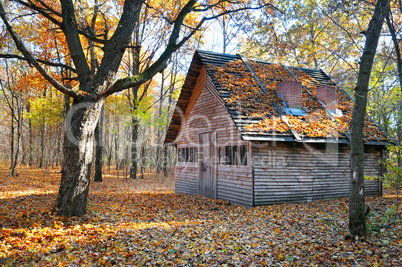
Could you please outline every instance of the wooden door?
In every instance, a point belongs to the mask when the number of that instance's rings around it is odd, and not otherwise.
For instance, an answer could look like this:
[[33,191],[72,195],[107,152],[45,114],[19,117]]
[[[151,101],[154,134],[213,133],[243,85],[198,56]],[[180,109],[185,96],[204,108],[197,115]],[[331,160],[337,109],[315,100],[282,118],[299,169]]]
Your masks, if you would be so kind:
[[201,133],[199,136],[200,145],[199,156],[199,190],[200,194],[207,197],[216,198],[216,168],[213,163],[212,159],[215,154],[215,147],[214,143],[215,139],[215,133],[209,133]]

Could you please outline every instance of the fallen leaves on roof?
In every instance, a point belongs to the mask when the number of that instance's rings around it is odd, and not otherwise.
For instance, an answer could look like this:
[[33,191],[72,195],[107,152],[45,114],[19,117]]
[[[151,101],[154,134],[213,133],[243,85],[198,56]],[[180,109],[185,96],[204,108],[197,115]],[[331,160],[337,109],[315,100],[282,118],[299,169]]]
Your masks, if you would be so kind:
[[[345,92],[337,87],[331,79],[328,84],[336,87],[337,104],[337,108],[342,112],[343,116],[335,118],[338,124],[337,127],[340,134],[350,131],[350,127],[354,102],[347,96]],[[380,142],[385,141],[390,141],[389,137],[374,123],[366,116],[365,126],[363,130],[363,135],[366,141],[376,141]],[[316,88],[321,85],[317,80],[308,75],[303,71],[299,69],[293,69],[294,74],[298,77],[314,96],[315,94]]]
[[[271,104],[266,104],[272,101],[273,94],[268,95],[263,92],[254,78],[252,74],[241,60],[235,60],[237,61],[230,62],[222,66],[209,65],[210,68],[214,70],[215,78],[218,82],[223,92],[224,91],[228,91],[229,97],[223,97],[228,107],[239,114],[242,114],[251,117],[264,118],[272,116],[277,116],[279,115],[275,109]],[[273,82],[271,86],[276,86]],[[279,99],[276,95],[277,100]]]
[[261,120],[257,123],[245,125],[244,129],[250,133],[256,130],[257,128],[259,132],[266,133],[272,133],[276,132],[283,133],[289,132],[289,128],[287,124],[283,122],[281,118],[279,117],[273,117],[269,118],[265,118]]
[[[213,71],[213,75],[219,84],[218,90],[229,108],[243,118],[254,119],[253,121],[242,125],[243,129],[249,134],[274,134],[291,135],[290,130],[295,130],[301,137],[322,138],[346,138],[345,133],[349,131],[353,106],[353,101],[349,99],[345,92],[337,87],[332,80],[327,80],[325,84],[335,86],[337,91],[337,108],[342,112],[343,116],[339,117],[330,116],[323,106],[315,96],[316,88],[322,84],[301,69],[295,68],[290,68],[296,78],[282,65],[250,60],[248,61],[252,69],[264,85],[267,93],[262,90],[252,74],[241,59],[229,62],[222,66],[208,65]],[[286,115],[289,123],[285,122],[273,105],[274,102],[284,114],[285,105],[276,92],[276,83],[286,80],[301,81],[304,86],[302,93],[302,108],[308,114],[301,116]],[[388,136],[367,118],[364,133],[365,140],[380,141],[389,141]]]
[[320,112],[315,112],[310,114],[306,116],[288,116],[289,121],[292,126],[292,128],[300,134],[304,136],[313,137],[338,137],[342,129],[338,124],[324,114],[322,114],[326,112],[321,110]]
[[348,199],[339,199],[248,208],[233,205],[225,201],[214,200],[199,196],[173,194],[174,182],[172,178],[162,178],[158,181],[152,174],[143,179],[126,180],[115,172],[105,174],[103,183],[92,182],[89,194],[89,211],[83,218],[66,218],[52,215],[50,211],[55,200],[60,178],[59,169],[44,170],[24,168],[17,168],[18,177],[10,177],[8,168],[0,165],[0,266],[7,266],[226,266],[402,266],[402,225],[400,221],[392,222],[388,217],[395,204],[396,196],[366,198],[366,203],[370,205],[372,211],[368,217],[370,235],[366,237],[366,242],[349,242],[344,239],[348,229]]

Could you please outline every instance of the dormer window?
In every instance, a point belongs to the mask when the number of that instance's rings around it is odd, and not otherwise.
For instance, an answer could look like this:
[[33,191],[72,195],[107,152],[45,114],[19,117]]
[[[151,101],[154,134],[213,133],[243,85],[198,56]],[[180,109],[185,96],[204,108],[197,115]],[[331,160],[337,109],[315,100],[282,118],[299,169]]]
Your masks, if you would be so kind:
[[319,86],[316,90],[316,96],[321,102],[325,104],[326,109],[334,116],[338,117],[343,115],[341,111],[335,107],[337,107],[336,93],[337,91],[335,86],[327,85],[321,85],[323,86]]
[[286,81],[281,82],[276,85],[276,89],[278,94],[282,99],[284,101],[286,106],[284,110],[288,115],[297,116],[302,116],[307,115],[306,111],[302,109],[302,83],[297,81],[286,80]]
[[288,80],[284,81],[277,84],[276,87],[277,92],[282,99],[286,102],[288,108],[295,109],[301,109],[302,107],[302,86],[301,82]]

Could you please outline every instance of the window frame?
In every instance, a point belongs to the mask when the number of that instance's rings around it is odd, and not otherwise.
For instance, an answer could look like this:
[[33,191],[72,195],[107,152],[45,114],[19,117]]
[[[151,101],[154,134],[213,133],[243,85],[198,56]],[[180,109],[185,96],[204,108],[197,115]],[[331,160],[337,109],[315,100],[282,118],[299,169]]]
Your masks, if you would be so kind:
[[185,164],[190,163],[197,163],[199,159],[198,156],[199,156],[198,151],[198,147],[194,146],[192,147],[178,147],[177,150],[177,163],[181,163]]
[[[250,149],[248,144],[244,144],[240,143],[241,144],[233,144],[225,146],[218,146],[218,148],[219,166],[224,167],[249,167],[249,161],[250,163],[249,156],[249,151]],[[242,156],[243,155],[246,157],[242,158]]]

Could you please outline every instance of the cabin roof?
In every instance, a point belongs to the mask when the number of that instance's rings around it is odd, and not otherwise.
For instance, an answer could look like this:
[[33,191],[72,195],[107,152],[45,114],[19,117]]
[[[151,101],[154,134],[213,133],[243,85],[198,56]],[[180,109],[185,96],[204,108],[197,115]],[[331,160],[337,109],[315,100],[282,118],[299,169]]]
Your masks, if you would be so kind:
[[[216,53],[197,50],[193,58],[165,139],[165,144],[174,142],[178,134],[182,119],[190,100],[193,88],[204,65],[236,126],[244,140],[257,141],[296,141],[324,143],[329,142],[349,143],[350,139],[349,130],[353,106],[353,101],[347,93],[336,85],[334,81],[325,73],[321,70],[286,66],[253,59],[248,59],[240,55],[233,55]],[[293,110],[289,108],[283,98],[277,93],[276,86],[279,82],[290,81],[302,82],[302,104],[300,110]],[[364,140],[366,144],[379,145],[386,145],[394,142],[385,131],[374,122],[371,118],[367,115],[364,131]],[[316,97],[316,89],[323,85],[330,85],[336,88],[336,107],[343,115],[337,116],[327,108],[323,102]]]

